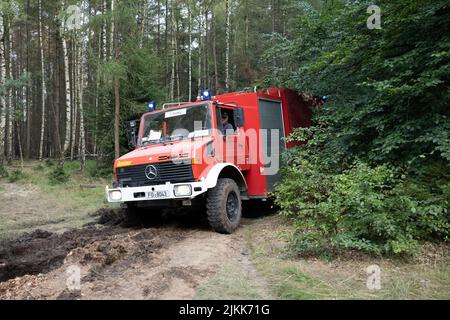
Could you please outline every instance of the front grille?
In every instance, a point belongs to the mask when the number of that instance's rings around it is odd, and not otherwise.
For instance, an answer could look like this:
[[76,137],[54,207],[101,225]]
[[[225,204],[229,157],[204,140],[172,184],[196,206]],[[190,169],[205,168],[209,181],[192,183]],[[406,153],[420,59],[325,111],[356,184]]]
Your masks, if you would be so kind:
[[[150,164],[127,167],[117,169],[117,174],[119,185],[123,187],[138,187],[163,184],[167,183],[194,182],[194,178],[192,168],[192,164],[189,162],[166,162],[164,163]],[[157,174],[156,178],[151,180],[147,178],[146,173],[147,166],[153,166],[157,169]]]

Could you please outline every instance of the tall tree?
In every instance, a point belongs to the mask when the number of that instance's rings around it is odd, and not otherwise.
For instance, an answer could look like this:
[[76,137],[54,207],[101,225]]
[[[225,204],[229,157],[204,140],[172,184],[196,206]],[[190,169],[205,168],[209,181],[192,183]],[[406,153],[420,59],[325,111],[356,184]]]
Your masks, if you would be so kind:
[[[4,161],[5,153],[5,140],[6,118],[6,113],[7,111],[5,97],[4,93],[5,89],[4,87],[0,87],[1,91],[0,94],[0,165],[2,165]],[[5,82],[6,76],[6,62],[5,45],[4,40],[5,36],[4,23],[3,12],[0,12],[0,83],[2,86]]]
[[[120,157],[120,85],[119,78],[116,74],[114,77],[114,107],[114,145],[115,157],[118,158]],[[117,21],[115,5],[115,0],[112,0],[111,3],[112,13],[112,17],[111,30],[113,30],[111,35],[113,40],[114,54],[115,63],[119,63],[120,53],[118,34],[118,29],[116,25]]]
[[225,68],[225,86],[227,91],[229,91],[230,87],[230,67],[229,69],[230,61],[230,42],[231,24],[230,20],[231,18],[230,1],[232,0],[225,0],[226,6],[226,47]]
[[187,2],[188,18],[188,32],[189,36],[188,53],[188,85],[188,102],[192,101],[192,14],[191,1]]
[[40,143],[39,146],[39,161],[43,159],[45,131],[46,123],[45,124],[46,108],[46,101],[47,93],[45,77],[45,68],[44,53],[43,38],[42,15],[42,0],[38,0],[39,28],[39,50],[41,66],[41,115]]
[[[71,134],[71,126],[72,118],[71,120],[72,110],[72,93],[70,80],[69,59],[68,45],[66,29],[66,17],[64,15],[60,22],[60,36],[62,43],[63,54],[64,66],[64,80],[65,102],[65,108],[66,106],[65,115],[66,113],[65,122],[65,137],[64,142],[63,153],[66,154],[70,146]],[[65,12],[65,3],[66,2],[62,1],[62,11]]]

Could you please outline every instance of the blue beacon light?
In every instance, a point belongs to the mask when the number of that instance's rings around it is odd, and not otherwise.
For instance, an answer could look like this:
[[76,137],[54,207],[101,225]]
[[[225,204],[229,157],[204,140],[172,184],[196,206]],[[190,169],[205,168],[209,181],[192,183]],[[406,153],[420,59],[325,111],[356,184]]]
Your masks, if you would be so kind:
[[151,101],[149,102],[148,103],[148,111],[151,112],[155,111],[156,109],[157,104],[156,103],[155,101]]
[[202,100],[211,100],[211,90],[209,89],[204,89],[206,90],[202,90],[202,96],[201,94]]

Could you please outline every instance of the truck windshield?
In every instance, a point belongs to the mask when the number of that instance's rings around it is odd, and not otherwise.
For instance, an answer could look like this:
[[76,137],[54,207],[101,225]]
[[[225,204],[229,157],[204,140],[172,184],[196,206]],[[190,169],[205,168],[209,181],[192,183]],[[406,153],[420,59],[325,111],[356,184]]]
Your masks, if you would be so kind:
[[147,115],[144,119],[144,129],[143,134],[140,140],[140,145],[143,146],[160,143],[189,139],[201,136],[209,135],[212,127],[211,107],[207,104],[174,109]]

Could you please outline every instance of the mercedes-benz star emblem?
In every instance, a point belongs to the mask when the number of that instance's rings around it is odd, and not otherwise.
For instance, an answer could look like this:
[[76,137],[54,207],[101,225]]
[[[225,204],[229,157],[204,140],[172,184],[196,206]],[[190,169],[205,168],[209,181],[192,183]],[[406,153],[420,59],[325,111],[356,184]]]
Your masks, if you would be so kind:
[[158,174],[158,172],[155,166],[151,165],[148,165],[145,170],[145,174],[147,178],[147,179],[151,180],[155,180],[157,178]]

